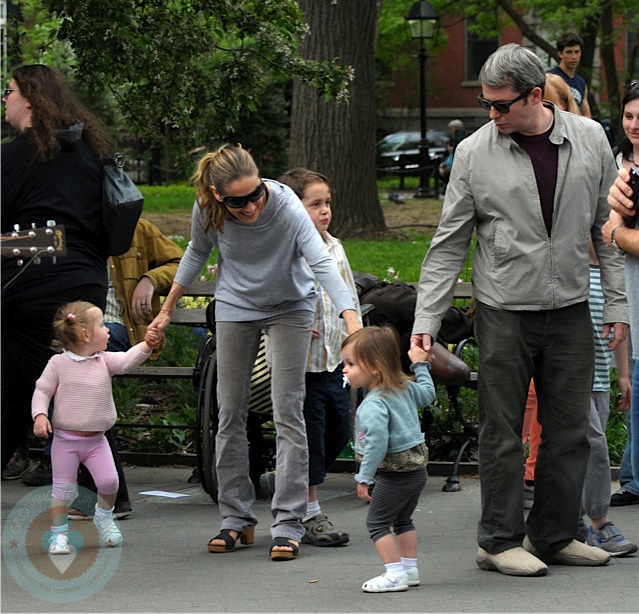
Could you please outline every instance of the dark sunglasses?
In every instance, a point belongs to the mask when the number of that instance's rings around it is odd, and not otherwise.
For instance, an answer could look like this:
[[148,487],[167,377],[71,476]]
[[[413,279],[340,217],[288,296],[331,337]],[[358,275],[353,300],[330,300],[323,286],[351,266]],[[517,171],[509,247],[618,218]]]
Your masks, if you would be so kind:
[[493,106],[496,111],[502,114],[506,114],[510,112],[510,107],[515,103],[525,98],[531,92],[529,91],[508,102],[496,102],[490,101],[486,99],[481,95],[477,96],[477,101],[482,108],[489,111]]
[[231,208],[243,208],[250,202],[257,202],[264,194],[266,187],[262,179],[259,185],[250,194],[243,196],[222,196],[222,199],[225,205]]
[[637,80],[633,80],[635,81],[632,81],[627,85],[625,89],[625,93],[628,93],[636,89],[639,89],[639,81]]
[[14,91],[18,91],[17,88],[10,88],[7,86],[5,86],[2,97],[5,98],[7,98],[13,90]]

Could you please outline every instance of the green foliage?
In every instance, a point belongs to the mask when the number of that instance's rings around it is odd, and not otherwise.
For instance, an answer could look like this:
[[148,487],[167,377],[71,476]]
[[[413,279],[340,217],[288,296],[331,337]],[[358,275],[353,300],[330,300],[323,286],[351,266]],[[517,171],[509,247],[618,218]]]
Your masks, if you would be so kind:
[[66,43],[55,40],[60,24],[44,7],[41,0],[9,0],[18,7],[18,19],[14,18],[12,13],[7,25],[8,35],[8,69],[12,70],[15,66],[25,63],[43,63],[58,68],[71,82],[75,64],[75,56],[71,47]]
[[[175,453],[194,452],[193,431],[183,427],[196,425],[197,392],[191,380],[172,378],[160,378],[156,379],[120,377],[113,380],[113,392],[117,410],[119,423],[141,425],[134,427],[118,427],[117,434],[124,449],[133,452]],[[167,345],[153,366],[195,366],[198,353],[204,338],[190,327],[171,326],[167,331]]]
[[611,372],[610,412],[607,424],[606,433],[610,462],[612,466],[619,466],[623,455],[627,438],[627,431],[626,422],[627,412],[619,410],[619,402],[621,394],[618,382],[618,373],[615,368]]
[[195,200],[196,192],[196,188],[187,184],[181,183],[164,186],[150,186],[140,185],[139,188],[144,197],[144,212],[152,214],[161,213],[177,213],[182,212],[186,216],[190,216],[191,211]]
[[422,261],[430,243],[430,239],[422,238],[413,240],[387,239],[375,241],[347,240],[343,241],[344,248],[348,257],[352,270],[364,273],[372,273],[383,279],[388,276],[388,269],[392,267],[403,281],[418,281]]
[[163,136],[165,125],[177,130],[172,137],[192,144],[225,137],[237,125],[243,109],[259,109],[261,97],[276,75],[296,77],[315,87],[328,99],[344,100],[353,76],[351,68],[336,61],[314,61],[301,58],[297,51],[301,39],[307,32],[307,27],[295,0],[243,0],[239,2],[200,0],[148,0],[143,3],[130,0],[46,0],[46,5],[61,21],[57,39],[70,42],[76,54],[79,78],[96,90],[110,89],[117,98],[123,114],[133,130],[139,134]]

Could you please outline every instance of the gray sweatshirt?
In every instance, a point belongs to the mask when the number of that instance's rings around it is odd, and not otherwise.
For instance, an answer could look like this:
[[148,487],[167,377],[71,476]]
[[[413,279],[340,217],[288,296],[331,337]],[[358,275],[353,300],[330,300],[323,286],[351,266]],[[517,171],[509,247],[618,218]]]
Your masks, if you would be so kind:
[[347,309],[356,309],[356,300],[341,278],[335,262],[325,248],[322,240],[300,201],[290,188],[272,180],[266,180],[269,191],[268,202],[254,224],[245,224],[233,217],[226,219],[221,233],[212,228],[206,234],[203,230],[203,217],[196,201],[193,208],[191,232],[191,240],[177,270],[175,282],[188,287],[201,272],[213,249],[219,249],[216,287],[216,321],[246,321],[262,319],[297,310],[314,311],[316,294],[313,273],[328,293],[340,313]]

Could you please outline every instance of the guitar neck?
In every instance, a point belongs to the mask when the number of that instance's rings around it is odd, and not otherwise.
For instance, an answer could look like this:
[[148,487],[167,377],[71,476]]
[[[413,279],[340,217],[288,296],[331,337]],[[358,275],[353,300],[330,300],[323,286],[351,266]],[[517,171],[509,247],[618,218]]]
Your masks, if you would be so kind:
[[19,230],[0,236],[0,255],[15,258],[35,258],[64,256],[67,252],[65,230],[64,225],[54,225],[44,227]]

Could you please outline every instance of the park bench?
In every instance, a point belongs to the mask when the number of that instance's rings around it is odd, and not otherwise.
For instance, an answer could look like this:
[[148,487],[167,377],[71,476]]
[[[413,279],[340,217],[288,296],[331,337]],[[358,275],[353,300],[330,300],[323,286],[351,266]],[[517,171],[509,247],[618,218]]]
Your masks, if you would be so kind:
[[[198,415],[197,424],[169,424],[116,423],[116,427],[143,428],[164,428],[194,430],[196,441],[201,442],[203,426],[201,414],[205,409],[199,406],[205,404],[203,391],[204,381],[200,356],[196,364],[189,366],[180,365],[156,366],[152,363],[138,367],[132,371],[118,377],[155,379],[172,378],[191,379],[198,394]],[[458,472],[462,455],[469,445],[474,445],[477,440],[477,424],[467,422],[458,402],[461,386],[446,386],[448,397],[457,419],[463,430],[454,434],[464,439],[453,466],[453,470],[446,483],[444,490],[448,492],[459,490]],[[177,306],[171,314],[171,326],[208,327],[205,307],[187,308]],[[214,298],[215,281],[198,281],[189,286],[183,297],[196,297]],[[472,283],[459,281],[456,285],[453,296],[453,302],[467,304],[472,294]],[[341,462],[337,460],[336,467],[340,470],[353,470],[352,461]],[[463,386],[472,388],[476,387],[477,375],[476,371],[471,371],[470,379]],[[439,437],[448,433],[424,430],[427,437]],[[198,467],[203,462],[198,451]]]

